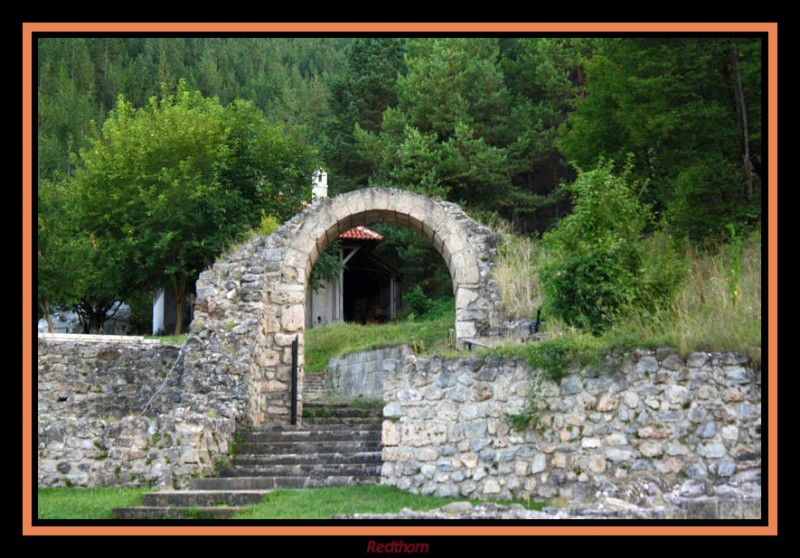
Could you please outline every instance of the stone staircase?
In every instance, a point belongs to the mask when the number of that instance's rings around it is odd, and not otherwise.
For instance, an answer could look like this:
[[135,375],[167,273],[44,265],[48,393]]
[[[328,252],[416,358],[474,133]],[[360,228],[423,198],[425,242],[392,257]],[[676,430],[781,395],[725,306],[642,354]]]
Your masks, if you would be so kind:
[[330,379],[328,371],[326,370],[322,372],[310,374],[306,372],[303,382],[303,398],[304,402],[314,402],[324,398],[330,394]]
[[259,502],[265,494],[276,488],[310,488],[359,484],[377,484],[380,477],[382,407],[305,403],[302,426],[268,427],[237,433],[237,444],[229,466],[221,467],[217,477],[192,479],[190,490],[166,491],[142,494],[142,506],[113,509],[114,519],[170,518],[181,519],[228,519],[244,506]]

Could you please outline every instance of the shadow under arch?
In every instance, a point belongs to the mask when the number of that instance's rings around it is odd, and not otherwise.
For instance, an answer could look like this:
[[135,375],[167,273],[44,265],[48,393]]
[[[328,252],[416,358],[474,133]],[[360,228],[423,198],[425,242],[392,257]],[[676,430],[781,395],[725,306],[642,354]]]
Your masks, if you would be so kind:
[[319,201],[296,215],[268,237],[253,239],[200,275],[197,284],[197,299],[192,332],[187,340],[185,382],[191,382],[190,391],[205,395],[192,403],[201,411],[210,406],[220,415],[234,418],[247,425],[288,424],[290,408],[291,343],[297,336],[301,338],[299,360],[302,379],[302,335],[304,330],[306,293],[312,268],[320,253],[343,232],[359,225],[386,223],[407,227],[422,234],[443,257],[451,276],[455,298],[455,329],[457,343],[478,340],[503,321],[502,303],[492,277],[499,237],[473,220],[457,205],[405,191],[382,188],[366,188]]

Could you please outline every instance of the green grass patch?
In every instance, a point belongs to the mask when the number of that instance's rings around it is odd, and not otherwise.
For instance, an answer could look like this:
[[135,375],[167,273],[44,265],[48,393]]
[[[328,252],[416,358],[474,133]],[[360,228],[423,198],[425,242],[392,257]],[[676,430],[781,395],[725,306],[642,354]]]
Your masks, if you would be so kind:
[[[389,486],[366,485],[368,486],[335,487],[306,490],[280,489],[267,494],[262,502],[250,507],[236,515],[234,519],[330,519],[333,515],[363,513],[398,513],[405,507],[419,512],[434,509],[455,501],[463,501],[463,498],[441,498],[411,494]],[[525,505],[529,509],[541,510],[543,503],[514,502]],[[475,505],[478,500],[469,500]]]
[[424,354],[436,351],[441,352],[450,348],[450,339],[454,337],[454,312],[446,316],[424,321],[404,321],[388,324],[366,325],[344,323],[311,329],[306,332],[304,340],[305,373],[317,373],[325,370],[331,358],[349,353],[405,344],[410,345],[416,352]]
[[101,488],[39,488],[37,496],[38,519],[112,519],[112,508],[140,505],[142,493],[154,491],[147,488],[126,488],[105,487]]

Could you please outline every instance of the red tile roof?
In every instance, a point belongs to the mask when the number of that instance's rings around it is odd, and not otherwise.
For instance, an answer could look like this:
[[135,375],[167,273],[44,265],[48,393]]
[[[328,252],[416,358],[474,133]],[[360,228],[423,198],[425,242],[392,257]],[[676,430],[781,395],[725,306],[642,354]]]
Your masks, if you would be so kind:
[[363,226],[358,226],[338,235],[340,239],[357,240],[382,240],[385,238],[376,232],[369,229]]

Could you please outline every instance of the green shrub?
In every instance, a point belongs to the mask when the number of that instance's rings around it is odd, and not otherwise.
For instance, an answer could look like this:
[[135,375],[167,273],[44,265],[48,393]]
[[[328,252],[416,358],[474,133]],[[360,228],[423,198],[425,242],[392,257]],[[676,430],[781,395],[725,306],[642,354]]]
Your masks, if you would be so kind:
[[568,323],[596,334],[602,333],[625,311],[631,308],[655,307],[673,293],[685,275],[683,260],[664,235],[656,234],[648,238],[644,235],[652,225],[650,207],[639,200],[639,185],[630,178],[630,162],[619,174],[615,174],[612,161],[601,161],[595,170],[581,173],[568,189],[572,194],[573,212],[559,222],[555,229],[545,235],[544,244],[551,257],[542,267],[541,274],[546,296],[547,311]]
[[411,316],[416,317],[421,317],[427,315],[429,311],[433,308],[433,301],[425,295],[420,285],[415,285],[407,291],[403,297],[404,305],[408,310]]

